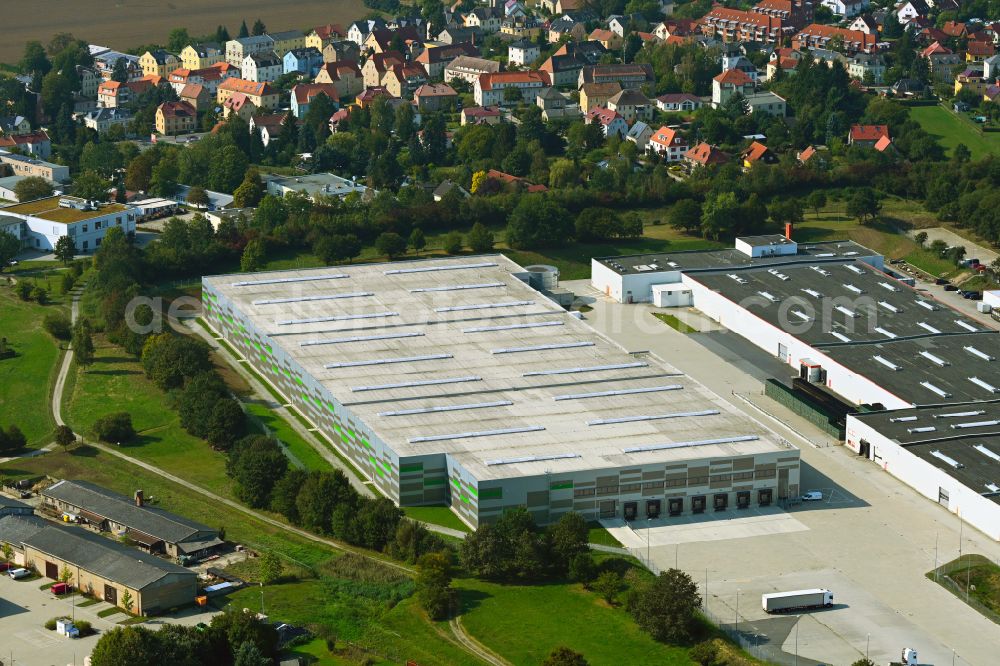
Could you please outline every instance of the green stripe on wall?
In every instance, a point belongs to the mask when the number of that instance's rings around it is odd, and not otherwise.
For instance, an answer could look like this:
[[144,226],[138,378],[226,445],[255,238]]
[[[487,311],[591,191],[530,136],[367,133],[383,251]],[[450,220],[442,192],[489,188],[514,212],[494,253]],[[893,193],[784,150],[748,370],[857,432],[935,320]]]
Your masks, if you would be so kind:
[[419,471],[423,471],[423,463],[410,463],[412,464],[400,465],[400,473],[406,473]]
[[571,489],[575,486],[572,480],[568,481],[563,481],[550,483],[550,490]]

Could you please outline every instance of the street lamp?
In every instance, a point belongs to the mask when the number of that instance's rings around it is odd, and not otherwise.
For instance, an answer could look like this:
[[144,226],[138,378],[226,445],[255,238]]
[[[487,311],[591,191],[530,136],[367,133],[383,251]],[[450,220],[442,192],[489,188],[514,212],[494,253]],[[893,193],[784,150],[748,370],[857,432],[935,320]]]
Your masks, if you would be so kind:
[[738,625],[739,619],[739,598],[740,590],[738,587],[736,598],[736,610],[735,625],[735,629],[738,636],[739,633]]
[[794,660],[795,666],[797,666],[798,662],[798,632],[799,622],[802,616],[796,616],[795,633],[795,653]]

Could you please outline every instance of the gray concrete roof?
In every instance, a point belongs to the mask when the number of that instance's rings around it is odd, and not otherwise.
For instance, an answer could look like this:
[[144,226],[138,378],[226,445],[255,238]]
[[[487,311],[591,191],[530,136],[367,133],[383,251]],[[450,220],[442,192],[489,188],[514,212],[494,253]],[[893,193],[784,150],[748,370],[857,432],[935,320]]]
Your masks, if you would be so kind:
[[[353,265],[262,274],[205,277],[204,284],[222,295],[357,416],[401,456],[451,453],[479,479],[496,478],[777,451],[789,447],[700,385],[654,357],[630,355],[519,279],[526,271],[501,254],[385,264]],[[626,452],[622,449],[674,443],[685,445],[646,452]]]
[[0,542],[15,544],[20,544],[35,534],[36,534],[48,525],[46,521],[34,515],[11,515],[0,517]]
[[101,516],[129,528],[160,539],[169,543],[179,543],[201,532],[216,533],[214,529],[196,522],[149,505],[136,506],[133,500],[91,483],[78,480],[62,480],[40,492],[42,496],[59,500]]
[[24,543],[32,548],[77,566],[106,579],[140,591],[147,586],[169,574],[196,577],[194,572],[150,554],[121,545],[111,540],[78,528],[49,526],[24,539]]
[[[8,497],[4,495],[0,495],[0,509],[8,508],[25,509],[31,508],[30,505],[13,498]],[[0,225],[2,225],[2,219],[0,219]]]

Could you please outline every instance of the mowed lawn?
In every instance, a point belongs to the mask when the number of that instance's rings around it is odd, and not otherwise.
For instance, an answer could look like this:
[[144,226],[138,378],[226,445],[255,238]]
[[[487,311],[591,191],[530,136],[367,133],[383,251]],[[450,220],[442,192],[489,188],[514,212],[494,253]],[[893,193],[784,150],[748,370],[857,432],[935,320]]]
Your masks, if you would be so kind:
[[181,427],[178,414],[169,405],[169,397],[146,378],[140,363],[119,348],[110,345],[97,337],[95,359],[91,366],[83,368],[75,364],[67,383],[63,406],[64,417],[73,429],[89,436],[95,421],[102,416],[118,412],[129,412],[138,435],[135,441],[122,447],[123,453],[157,466],[221,495],[232,496],[231,480],[225,475],[225,458],[223,454],[212,450],[206,442],[189,434]]
[[16,357],[0,361],[0,426],[17,425],[25,435],[31,448],[50,443],[55,426],[51,413],[50,398],[52,385],[58,372],[58,363],[61,357],[58,344],[41,326],[47,313],[64,309],[58,302],[43,306],[33,302],[21,302],[11,286],[0,286],[0,334],[16,352]]
[[639,629],[622,607],[609,608],[599,597],[577,584],[552,584],[532,586],[502,585],[467,578],[454,581],[454,585],[460,590],[463,610],[462,622],[467,631],[482,643],[514,664],[540,664],[554,648],[565,646],[583,654],[591,666],[618,666],[622,664],[654,664],[665,666],[694,664],[685,648],[665,645],[655,641]]
[[954,147],[960,143],[964,144],[971,152],[973,159],[980,159],[991,153],[995,154],[1000,153],[1000,132],[988,132],[980,133],[963,119],[958,117],[952,112],[940,106],[934,106],[910,107],[910,116],[919,123],[924,130],[933,136],[945,147],[949,154]]

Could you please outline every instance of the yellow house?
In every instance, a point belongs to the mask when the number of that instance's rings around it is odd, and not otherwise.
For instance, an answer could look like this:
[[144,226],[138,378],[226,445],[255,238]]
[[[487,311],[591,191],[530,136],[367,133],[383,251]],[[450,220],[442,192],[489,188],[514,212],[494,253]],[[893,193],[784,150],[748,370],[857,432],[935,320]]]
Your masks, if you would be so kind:
[[598,28],[592,31],[589,36],[589,41],[598,41],[609,51],[616,51],[622,48],[623,42],[623,38],[610,30]]
[[969,89],[978,96],[985,93],[986,89],[991,85],[991,81],[985,81],[981,74],[977,73],[970,75],[964,73],[956,76],[954,84],[954,94],[957,95],[961,90]]
[[179,102],[166,102],[158,106],[155,117],[155,123],[157,132],[164,135],[174,135],[194,131],[197,123],[197,112],[191,104],[183,101]]
[[335,24],[326,24],[328,25],[318,26],[312,30],[306,35],[304,44],[306,48],[312,47],[322,52],[324,48],[335,41],[343,39],[347,36],[342,26]]
[[171,72],[180,67],[180,59],[173,54],[161,49],[151,51],[146,51],[139,59],[139,64],[145,76],[157,76],[166,77]]
[[[269,35],[274,41],[274,52],[281,58],[289,51],[306,47],[306,37],[302,31],[296,30],[292,30],[274,33],[269,33]],[[316,50],[322,51],[322,46]]]
[[224,60],[225,54],[218,44],[206,43],[188,45],[181,52],[181,66],[185,69],[194,70],[205,69]]
[[277,108],[280,102],[280,93],[265,82],[253,82],[235,78],[229,78],[220,84],[217,94],[217,104],[224,107],[229,98],[239,93],[246,96],[247,100],[255,107],[262,110],[273,110]]
[[581,112],[585,115],[595,108],[607,106],[608,100],[622,91],[621,83],[615,82],[608,83],[585,83],[581,88],[579,94],[579,103]]

